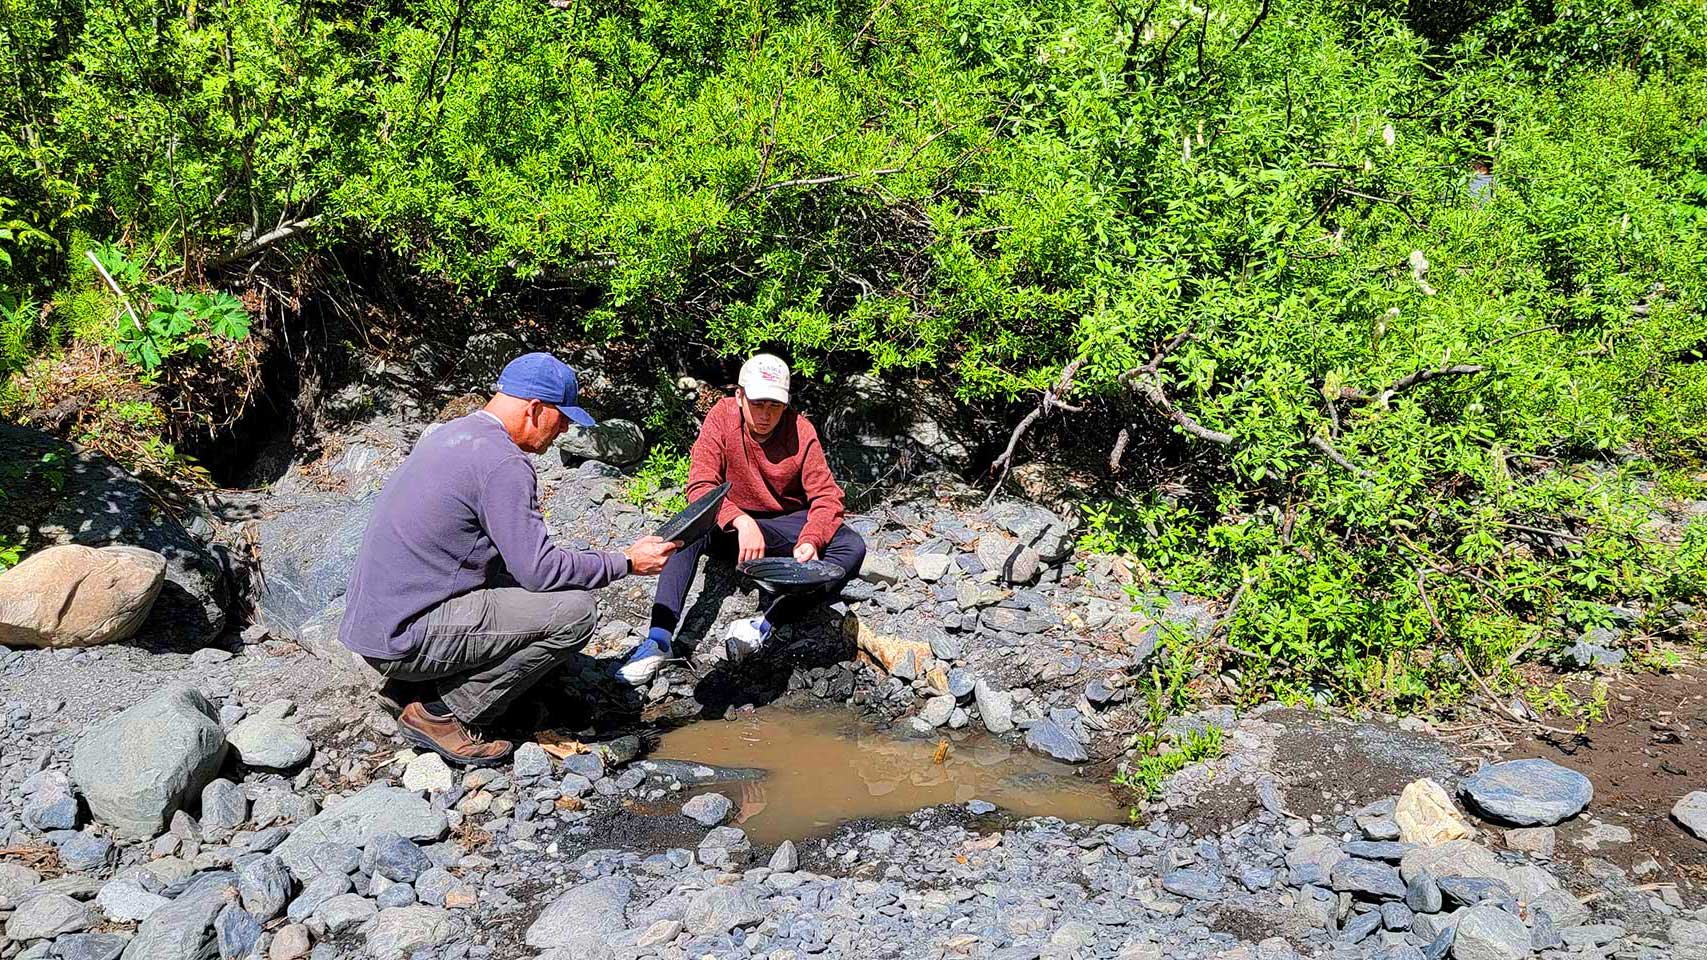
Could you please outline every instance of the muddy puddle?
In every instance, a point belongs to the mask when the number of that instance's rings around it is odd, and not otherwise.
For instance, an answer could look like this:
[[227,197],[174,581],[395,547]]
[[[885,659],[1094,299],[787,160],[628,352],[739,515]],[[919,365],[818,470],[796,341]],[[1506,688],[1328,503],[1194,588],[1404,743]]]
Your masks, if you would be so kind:
[[681,792],[670,812],[695,793],[721,792],[737,804],[732,820],[761,845],[821,835],[850,820],[903,816],[926,806],[984,800],[1015,816],[1053,816],[1069,821],[1124,822],[1128,811],[1115,803],[1107,783],[1077,776],[1073,768],[1009,745],[984,733],[943,730],[935,740],[909,740],[869,728],[842,711],[769,709],[733,721],[693,723],[666,733],[651,758],[689,761],[720,768],[750,779],[694,787]]

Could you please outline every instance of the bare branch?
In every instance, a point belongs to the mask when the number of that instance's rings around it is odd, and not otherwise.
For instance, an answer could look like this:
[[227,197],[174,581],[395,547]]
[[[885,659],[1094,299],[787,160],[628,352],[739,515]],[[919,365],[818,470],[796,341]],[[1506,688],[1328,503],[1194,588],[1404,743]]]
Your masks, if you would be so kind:
[[1399,379],[1374,395],[1367,394],[1348,386],[1341,389],[1340,398],[1366,403],[1375,402],[1386,404],[1395,396],[1419,385],[1435,379],[1452,376],[1465,376],[1477,374],[1485,371],[1485,365],[1461,364],[1442,368],[1418,370]]
[[1077,373],[1085,361],[1086,357],[1078,357],[1064,367],[1055,385],[1044,392],[1036,408],[1028,414],[1016,427],[1012,433],[1004,453],[991,464],[990,470],[1000,469],[1000,473],[986,501],[993,500],[1011,469],[1015,453],[1022,437],[1038,420],[1055,408],[1072,412],[1082,412],[1084,407],[1065,403],[1060,398],[1070,391]]
[[308,230],[318,222],[318,216],[312,216],[304,219],[284,224],[243,244],[234,250],[211,259],[207,264],[211,267],[222,266],[243,259],[276,243]]
[[1160,386],[1154,379],[1134,377],[1126,384],[1142,396],[1160,412],[1174,421],[1179,427],[1192,436],[1221,445],[1231,445],[1235,438],[1230,434],[1213,430],[1203,425],[1173,405],[1169,400]]
[[1261,0],[1261,6],[1256,16],[1251,23],[1235,42],[1229,54],[1236,51],[1246,43],[1264,21],[1269,12],[1271,0]]
[[1372,479],[1372,474],[1354,464],[1338,451],[1331,441],[1319,434],[1312,434],[1309,438],[1308,443],[1337,465],[1359,477],[1366,480]]
[[865,176],[887,176],[897,174],[903,171],[905,167],[889,167],[863,172],[847,173],[782,181],[764,186],[762,190],[767,193],[782,189],[801,186],[811,186],[831,184],[856,179]]
[[97,257],[93,250],[86,250],[87,257],[107,284],[119,298],[135,327],[140,332],[143,328],[129,299]]

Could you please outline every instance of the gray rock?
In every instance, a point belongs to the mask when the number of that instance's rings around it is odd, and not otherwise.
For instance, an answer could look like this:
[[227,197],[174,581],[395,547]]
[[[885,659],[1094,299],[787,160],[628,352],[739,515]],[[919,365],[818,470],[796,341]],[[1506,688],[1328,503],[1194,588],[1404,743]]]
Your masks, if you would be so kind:
[[55,953],[62,960],[118,960],[130,940],[129,934],[103,933],[79,933],[66,935],[57,939],[54,944]]
[[1567,927],[1558,931],[1562,943],[1577,950],[1602,946],[1626,936],[1626,929],[1616,924],[1597,924]]
[[1586,776],[1543,759],[1523,759],[1489,765],[1463,781],[1460,790],[1474,807],[1488,817],[1517,826],[1553,825],[1581,812],[1593,799],[1593,785]]
[[645,457],[647,446],[644,432],[639,424],[624,419],[605,419],[590,427],[571,424],[555,444],[563,462],[571,465],[587,459],[620,466],[627,466],[637,463]]
[[352,880],[346,875],[334,872],[320,874],[312,879],[289,905],[287,912],[289,919],[296,922],[307,921],[325,903],[334,897],[350,892],[353,888]]
[[[305,877],[329,873],[348,875],[361,869],[363,861],[363,851],[350,844],[332,841],[328,841],[314,846],[308,853],[308,869],[299,876]],[[368,845],[372,846],[371,838]]]
[[560,794],[568,796],[584,797],[594,790],[594,783],[581,775],[572,773],[563,775],[558,787]]
[[1707,791],[1695,791],[1686,795],[1675,804],[1671,811],[1671,816],[1688,831],[1699,839],[1707,840]]
[[543,950],[605,937],[626,927],[625,912],[636,888],[631,880],[617,876],[606,876],[577,886],[562,894],[547,907],[527,931],[525,941],[529,946]]
[[1531,911],[1537,915],[1547,915],[1555,926],[1560,928],[1579,925],[1588,922],[1591,916],[1589,909],[1569,891],[1562,889],[1555,889],[1533,899],[1530,903]]
[[161,833],[174,813],[191,801],[214,775],[223,760],[227,745],[215,711],[206,698],[190,687],[173,684],[144,701],[92,727],[78,740],[73,754],[72,777],[97,820],[110,825],[123,836],[147,838]]
[[798,869],[799,863],[796,846],[792,840],[784,840],[777,848],[771,858],[768,865],[771,870],[777,872],[792,872]]
[[85,931],[97,921],[96,913],[89,905],[64,894],[44,893],[32,897],[19,904],[6,924],[5,931],[10,939],[21,943],[41,939],[51,939],[64,934]]
[[39,832],[74,829],[77,821],[78,807],[76,799],[72,792],[70,780],[61,772],[54,770],[44,770],[33,774],[19,787],[24,798],[22,817],[25,824]]
[[1707,960],[1707,921],[1680,918],[1672,920],[1668,928],[1668,936],[1671,943],[1677,950],[1675,960]]
[[958,699],[963,699],[967,696],[973,694],[976,686],[976,676],[969,670],[958,668],[953,668],[948,671],[948,686],[949,694]]
[[766,914],[758,898],[745,886],[713,886],[691,897],[682,916],[682,922],[688,931],[697,935],[722,934],[734,929],[758,925],[765,919]]
[[1172,894],[1190,899],[1208,901],[1218,899],[1225,885],[1220,877],[1203,871],[1193,870],[1173,870],[1162,877],[1162,888]]
[[1299,886],[1309,884],[1326,885],[1335,866],[1348,858],[1341,846],[1330,837],[1313,834],[1301,838],[1285,856],[1292,885]]
[[221,957],[225,960],[249,957],[262,936],[263,930],[259,921],[236,904],[232,903],[225,906],[216,917],[214,924],[215,937]]
[[351,676],[363,676],[372,671],[344,648],[336,639],[337,621],[342,617],[342,599],[350,579],[363,535],[377,499],[377,492],[359,496],[334,495],[312,498],[303,497],[255,523],[256,538],[266,562],[266,574],[254,596],[256,618],[275,636],[301,642],[310,653]]
[[302,924],[287,924],[274,935],[267,960],[298,960],[309,955],[311,947],[310,935],[306,926]]
[[108,920],[118,922],[137,922],[145,919],[169,903],[169,899],[147,890],[136,879],[115,879],[102,886],[94,901],[101,912]]
[[1340,941],[1353,944],[1360,943],[1382,926],[1382,914],[1378,911],[1371,911],[1356,915],[1349,919],[1341,930]]
[[1412,849],[1412,845],[1388,841],[1353,841],[1344,844],[1342,848],[1347,855],[1362,859],[1396,863],[1401,861],[1405,853]]
[[250,817],[256,827],[265,827],[282,822],[301,824],[307,822],[318,813],[318,806],[313,799],[294,793],[285,787],[275,787],[256,791]]
[[893,555],[873,549],[866,554],[858,573],[859,579],[876,586],[893,586],[901,582],[904,576],[899,564]]
[[373,901],[354,893],[345,893],[332,898],[323,903],[316,913],[325,925],[329,934],[335,936],[359,927],[375,916],[378,910]]
[[1031,749],[1065,762],[1080,763],[1088,760],[1089,756],[1083,744],[1066,729],[1051,719],[1044,719],[1037,722],[1026,733],[1026,744]]
[[1382,918],[1382,925],[1385,930],[1397,932],[1406,931],[1411,928],[1414,918],[1413,911],[1402,902],[1389,902],[1381,905],[1380,911]]
[[263,855],[241,863],[237,870],[240,899],[245,910],[264,922],[272,919],[281,913],[288,902],[291,889],[291,877],[283,861],[273,855]]
[[209,882],[192,886],[170,904],[156,911],[142,923],[123,955],[124,960],[200,960],[208,951],[211,927],[219,913],[235,894],[234,886],[221,877],[212,877]]
[[683,814],[704,826],[712,827],[723,823],[733,811],[733,802],[721,793],[711,792],[692,797],[682,807]]
[[377,834],[389,832],[418,841],[437,841],[446,834],[449,826],[444,812],[434,809],[416,793],[381,783],[375,783],[321,812],[297,828],[274,852],[297,876],[309,874],[311,850],[319,843],[332,842],[364,847]]
[[41,884],[41,875],[36,871],[18,864],[0,861],[0,899],[16,903],[22,900],[25,894]]
[[1508,885],[1500,881],[1477,877],[1445,876],[1438,879],[1438,885],[1448,905],[1473,906],[1486,902],[1515,905],[1515,899]]
[[1365,899],[1394,900],[1404,897],[1406,893],[1406,886],[1397,868],[1385,863],[1354,858],[1348,858],[1335,865],[1331,871],[1332,887],[1336,892],[1348,892]]
[[1509,872],[1487,848],[1467,839],[1443,842],[1432,847],[1414,849],[1406,853],[1401,862],[1401,872],[1408,881],[1418,870],[1426,870],[1437,878],[1443,876],[1462,876],[1506,880]]
[[515,749],[513,757],[513,775],[519,781],[528,781],[551,776],[552,772],[552,763],[550,755],[536,742],[529,741],[523,743]]
[[1477,906],[1467,910],[1456,925],[1456,935],[1452,949],[1453,960],[1520,960],[1529,956],[1531,951],[1530,933],[1521,920],[1506,911],[1490,906]]
[[429,858],[415,843],[395,833],[385,832],[371,837],[367,848],[372,857],[373,872],[392,881],[402,883],[413,883],[424,872],[434,866]]
[[953,712],[957,705],[955,697],[951,695],[942,695],[928,699],[919,714],[919,718],[933,728],[940,727],[947,724]]
[[304,763],[312,754],[312,745],[297,725],[287,720],[252,716],[234,726],[226,737],[241,762],[250,767],[274,769],[288,769]]
[[1601,666],[1614,666],[1624,662],[1627,657],[1625,651],[1606,647],[1586,640],[1578,640],[1574,645],[1565,651],[1563,658],[1566,663],[1578,669],[1585,669]]
[[726,869],[744,865],[751,861],[751,844],[744,831],[737,827],[724,826],[712,829],[702,840],[698,849],[698,858],[704,865]]
[[435,867],[424,872],[415,882],[415,895],[420,902],[436,906],[446,906],[451,893],[468,887],[466,883],[442,868]]
[[113,856],[113,843],[108,838],[87,832],[81,832],[70,835],[57,845],[61,864],[67,870],[77,873],[91,873],[100,871],[108,865]]
[[391,960],[412,955],[415,951],[445,942],[452,934],[451,915],[443,909],[416,905],[379,911],[367,928],[366,941],[367,952],[378,960]]
[[986,570],[995,571],[1003,582],[1019,585],[1035,583],[1041,570],[1041,558],[1037,552],[1009,537],[998,535],[983,535],[979,540],[977,547],[977,557]]
[[946,574],[952,562],[952,558],[948,554],[916,554],[914,558],[914,568],[919,579],[928,583],[933,583],[942,579]]
[[200,822],[205,830],[230,830],[242,825],[248,819],[248,801],[241,788],[229,780],[218,778],[209,782],[201,791],[201,811]]
[[561,763],[566,772],[584,777],[590,781],[595,782],[603,778],[606,774],[605,762],[601,754],[594,752],[583,754],[577,754],[566,757]]
[[1436,880],[1431,872],[1425,869],[1414,873],[1407,882],[1405,892],[1405,902],[1407,907],[1416,913],[1429,914],[1437,913],[1444,907],[1444,898]]
[[974,693],[980,716],[987,730],[995,734],[1005,733],[1013,729],[1013,700],[1011,691],[998,691],[982,679],[975,682]]
[[[376,896],[375,903],[379,909],[410,906],[420,902],[414,888],[408,884],[395,883],[387,887]],[[443,898],[435,905],[443,906]]]

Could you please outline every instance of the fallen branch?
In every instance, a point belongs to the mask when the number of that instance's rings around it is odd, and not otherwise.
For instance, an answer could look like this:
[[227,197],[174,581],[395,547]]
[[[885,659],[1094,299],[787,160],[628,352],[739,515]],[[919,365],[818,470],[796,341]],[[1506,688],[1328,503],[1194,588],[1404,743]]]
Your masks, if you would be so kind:
[[251,240],[226,254],[211,259],[207,264],[211,267],[219,267],[245,258],[274,244],[303,232],[317,224],[319,217],[313,216],[305,219],[284,224]]
[[767,193],[790,187],[825,185],[856,179],[866,176],[889,176],[902,172],[904,167],[878,168],[867,172],[848,173],[780,181],[763,187],[763,192]]
[[1130,439],[1130,430],[1123,426],[1119,432],[1109,455],[1107,469],[1110,474],[1117,473]]
[[1082,412],[1083,407],[1066,403],[1061,399],[1071,390],[1076,375],[1086,358],[1081,357],[1074,360],[1064,367],[1055,385],[1044,391],[1037,407],[1029,413],[1014,429],[1004,452],[991,465],[990,470],[1000,469],[1000,473],[986,501],[986,505],[996,496],[1010,471],[1018,445],[1023,436],[1040,418],[1057,409],[1073,412]]
[[1234,441],[1234,436],[1208,428],[1173,405],[1161,387],[1159,369],[1162,360],[1186,341],[1194,328],[1194,323],[1189,325],[1155,351],[1150,361],[1119,376],[1119,382],[1143,397],[1162,414],[1168,417],[1189,434],[1204,440],[1222,445],[1231,445]]

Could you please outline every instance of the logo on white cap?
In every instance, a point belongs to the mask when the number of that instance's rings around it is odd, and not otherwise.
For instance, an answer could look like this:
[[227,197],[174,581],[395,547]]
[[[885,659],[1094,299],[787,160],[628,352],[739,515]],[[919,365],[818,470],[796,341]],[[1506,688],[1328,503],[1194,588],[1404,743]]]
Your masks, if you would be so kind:
[[785,404],[789,403],[790,373],[788,366],[781,358],[768,354],[758,354],[746,361],[740,371],[738,382],[749,400],[773,400]]

